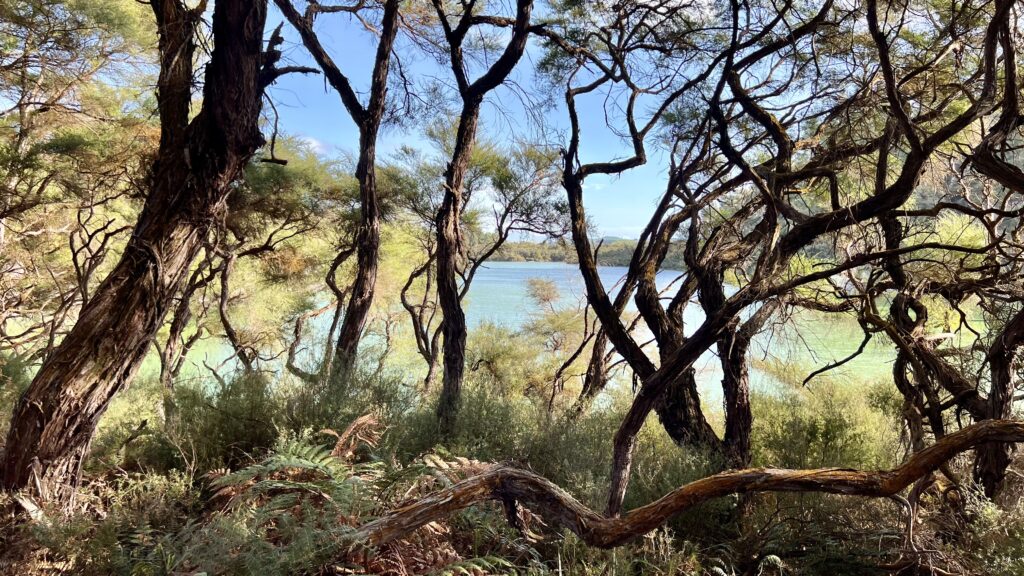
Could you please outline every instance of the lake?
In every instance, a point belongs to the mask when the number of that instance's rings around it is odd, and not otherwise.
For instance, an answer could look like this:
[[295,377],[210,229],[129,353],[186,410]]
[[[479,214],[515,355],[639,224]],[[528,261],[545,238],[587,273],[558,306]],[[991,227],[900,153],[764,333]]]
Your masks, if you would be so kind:
[[[765,392],[778,390],[779,383],[769,372],[785,371],[788,381],[795,377],[801,379],[815,369],[845,357],[855,351],[862,339],[862,332],[852,316],[837,318],[811,311],[797,311],[792,317],[769,326],[755,338],[748,355],[752,388]],[[528,288],[531,277],[554,282],[560,296],[559,307],[582,307],[585,297],[585,288],[577,266],[573,264],[544,262],[490,262],[478,271],[465,302],[467,320],[470,330],[487,322],[513,329],[519,329],[535,310]],[[828,373],[828,377],[836,380],[861,383],[867,380],[889,379],[894,355],[892,348],[876,338],[860,357]],[[708,351],[694,365],[702,394],[706,402],[721,402],[721,367],[713,351]],[[221,341],[211,340],[197,347],[189,358],[191,366],[184,371],[189,377],[208,378],[203,361],[215,366],[230,356],[230,348]],[[417,379],[425,372],[424,361],[410,347],[392,357],[391,362],[395,369]],[[617,284],[626,273],[626,267],[600,267],[599,272],[606,288],[614,294]],[[694,303],[687,307],[684,319],[688,333],[694,331],[705,318],[699,305]],[[309,324],[314,334],[307,335],[306,342],[311,344],[325,335],[329,315],[325,314]],[[677,272],[664,271],[658,275],[658,286],[663,288],[677,278]],[[312,362],[319,346],[309,346],[299,354],[300,362]],[[142,372],[147,376],[158,374],[156,358],[151,354]],[[399,340],[412,342],[410,334],[398,334]],[[368,335],[368,344],[372,345],[373,337]],[[648,339],[642,333],[637,340]],[[631,301],[629,309],[636,311]],[[401,319],[406,319],[402,310]]]
[[[862,332],[852,316],[843,316],[841,320],[816,312],[800,311],[784,325],[769,326],[754,341],[749,354],[752,386],[757,388],[774,387],[778,383],[758,366],[774,362],[784,365],[788,372],[795,372],[802,378],[815,369],[847,356],[856,350],[862,339]],[[467,297],[466,307],[467,323],[472,327],[489,322],[516,329],[526,321],[533,307],[528,290],[528,279],[535,278],[550,280],[558,288],[561,306],[581,306],[585,298],[585,287],[576,264],[544,262],[492,262],[484,265],[478,272]],[[829,378],[851,381],[860,381],[890,377],[894,352],[890,346],[872,342],[860,357],[828,373]],[[695,366],[702,389],[713,396],[720,396],[721,369],[717,357],[710,352],[702,357]],[[624,267],[600,267],[599,272],[606,289],[611,291],[628,270]],[[688,332],[695,330],[704,319],[699,304],[694,303],[687,307],[684,319]],[[677,277],[678,272],[662,271],[658,277],[659,287],[665,287]]]

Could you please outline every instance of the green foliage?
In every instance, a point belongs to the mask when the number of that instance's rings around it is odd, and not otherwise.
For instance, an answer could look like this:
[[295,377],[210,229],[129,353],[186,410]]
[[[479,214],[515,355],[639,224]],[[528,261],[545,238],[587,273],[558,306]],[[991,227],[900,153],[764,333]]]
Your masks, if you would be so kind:
[[766,363],[761,366],[780,382],[779,388],[769,393],[759,395],[754,403],[754,417],[758,424],[753,429],[754,462],[761,465],[794,468],[842,467],[874,469],[894,467],[898,435],[898,413],[879,411],[882,406],[893,409],[893,387],[882,384],[862,384],[856,387],[822,378],[816,379],[806,388],[793,375],[806,373],[779,364]]
[[[384,235],[374,314],[355,370],[341,378],[294,380],[273,358],[286,349],[295,315],[330,306],[336,295],[321,286],[329,261],[351,247],[360,229],[360,192],[351,157],[330,157],[302,138],[279,136],[246,170],[209,235],[198,240],[207,258],[191,271],[220,270],[224,281],[179,292],[189,329],[199,336],[222,336],[207,316],[218,302],[224,325],[231,316],[240,342],[232,343],[259,356],[254,371],[227,364],[210,380],[187,373],[170,382],[145,377],[113,401],[90,445],[82,510],[66,523],[42,520],[30,529],[45,556],[81,573],[308,573],[384,569],[383,557],[414,573],[745,574],[806,573],[866,574],[905,550],[901,511],[893,503],[793,494],[729,496],[697,507],[619,551],[590,550],[571,534],[552,534],[541,544],[512,531],[494,505],[467,509],[389,550],[362,550],[353,541],[353,528],[454,480],[429,467],[423,454],[523,465],[554,481],[597,510],[607,498],[612,437],[636,391],[615,379],[592,409],[575,417],[566,414],[588,354],[584,311],[564,305],[552,282],[530,280],[531,311],[517,329],[485,323],[470,334],[462,416],[441,442],[429,391],[420,391],[418,377],[390,371],[407,335],[395,299],[411,268],[436,256],[436,217],[458,131],[448,88],[439,81],[416,96],[443,113],[407,122],[425,125],[421,146],[402,146],[378,171]],[[851,71],[872,70],[876,45],[863,31],[859,6],[835,8],[838,19],[790,38],[782,25],[754,34],[757,22],[794,23],[818,10],[814,4],[744,3],[746,29],[730,42],[724,3],[665,4],[650,12],[634,2],[556,0],[533,16],[577,48],[570,54],[541,39],[539,73],[551,86],[596,80],[580,67],[618,45],[634,52],[612,63],[610,77],[576,93],[600,95],[611,136],[625,111],[650,107],[680,79],[697,81],[642,133],[664,145],[636,159],[670,161],[675,169],[662,217],[686,216],[685,226],[673,229],[663,269],[683,269],[682,239],[726,238],[723,275],[738,288],[764,259],[747,252],[774,220],[751,201],[760,192],[732,176],[760,174],[794,203],[781,216],[793,225],[874,195],[879,198],[906,149],[875,89],[849,93]],[[133,0],[0,0],[0,100],[10,107],[0,116],[1,230],[18,232],[0,240],[2,330],[14,355],[0,357],[0,416],[5,415],[122,251],[146,191],[151,154],[160,135],[150,92],[154,38],[150,6]],[[795,362],[757,364],[768,383],[754,393],[754,464],[790,467],[891,468],[904,451],[899,434],[903,400],[890,385],[873,384],[864,372],[853,383],[821,376],[805,387]],[[482,259],[573,262],[577,252],[564,241],[567,209],[559,185],[561,162],[591,161],[589,145],[572,155],[549,145],[479,135],[465,177],[463,282]],[[933,242],[947,245],[905,254],[904,268],[932,313],[920,334],[965,374],[983,374],[985,358],[948,336],[958,315],[1001,327],[1013,307],[987,301],[1010,250],[981,252],[1009,223],[946,211],[937,216],[897,214],[905,243]],[[966,10],[954,21],[927,1],[905,25],[883,22],[896,69],[914,69],[896,87],[925,114],[913,113],[923,134],[968,108],[987,9]],[[986,573],[1023,573],[1024,521],[1015,510],[1003,510],[961,486],[959,506],[931,507],[920,534],[928,545]],[[722,468],[721,456],[675,445],[653,418],[638,437],[625,508],[636,508]],[[995,189],[932,163],[902,207],[923,214],[939,200],[993,216],[1011,209]],[[887,238],[866,221],[851,231],[833,228],[783,265],[780,281],[880,249]],[[714,138],[698,143],[711,127],[707,98],[721,65],[714,51],[729,44],[740,83],[771,94],[734,108]],[[765,122],[750,113],[756,107],[780,113],[799,135],[789,180],[774,177],[769,148],[760,144]],[[873,290],[889,290],[868,263],[852,269],[842,286],[831,277],[794,292],[821,305],[847,302],[867,271]],[[344,457],[318,440],[369,412],[388,428]],[[403,20],[415,46],[437,55],[422,5],[402,2]],[[501,50],[503,32],[466,35],[467,60],[473,70]],[[600,241],[598,264],[626,267],[638,246],[634,240],[608,237]],[[684,170],[681,157],[735,138],[750,167],[714,153]],[[756,83],[741,53],[785,44]],[[972,126],[937,150],[944,155],[971,148],[979,132]],[[443,561],[412,563],[409,558],[430,548],[453,552]],[[413,287],[430,311],[431,269]],[[881,152],[841,151],[845,142],[878,142]],[[835,146],[838,164],[801,164]],[[820,330],[832,353],[841,347],[832,325]],[[609,166],[589,169],[597,175],[616,171],[636,149]],[[546,237],[547,242],[506,242],[517,233]],[[326,330],[321,319],[311,340],[323,351]],[[950,57],[921,60],[950,40]],[[351,258],[334,273],[339,282],[353,275]],[[543,116],[544,93],[525,98]],[[310,351],[300,360],[317,365],[325,354]],[[620,84],[627,79],[635,98],[625,103]],[[725,102],[744,100],[732,81]],[[861,303],[889,305],[873,291]],[[880,140],[861,132],[864,128],[889,134]],[[796,229],[782,222],[779,235]]]
[[96,506],[100,506],[103,513],[100,519],[83,514],[77,515],[63,521],[33,524],[28,529],[35,540],[47,549],[53,559],[75,566],[76,573],[88,575],[127,574],[170,574],[166,533],[193,530],[195,525],[189,518],[199,512],[200,494],[192,487],[192,479],[178,471],[164,474],[128,475],[117,478],[108,486],[94,485],[92,495]]
[[189,447],[202,469],[226,465],[231,466],[257,457],[273,446],[279,434],[278,419],[284,405],[282,396],[278,394],[265,375],[242,373],[231,379],[205,386],[184,386],[174,395],[177,414],[174,433],[183,438],[191,439],[194,445]]
[[711,566],[702,559],[698,547],[690,542],[678,540],[671,530],[663,528],[647,534],[637,542],[616,550],[599,550],[587,546],[575,536],[568,533],[558,547],[550,574],[582,574],[596,576],[602,574],[649,574],[661,576],[700,575],[706,574],[704,568]]
[[13,410],[16,402],[22,393],[28,386],[31,380],[32,370],[19,356],[0,354],[0,438],[5,437],[10,423],[8,416]]
[[[546,242],[521,241],[505,243],[496,253],[494,257],[495,261],[562,262],[576,263],[576,254],[572,246],[558,242]],[[597,254],[597,263],[602,266],[628,266],[636,246],[636,240],[616,238],[605,238]],[[665,258],[664,269],[673,270],[685,269],[681,245],[673,244]]]
[[[212,574],[281,574],[314,573],[346,550],[350,543],[346,538],[352,528],[337,520],[342,505],[319,497],[315,503],[290,492],[263,498],[262,491],[244,492],[247,503],[222,512],[215,511],[202,522],[196,521],[196,510],[180,510],[166,518],[155,518],[154,511],[163,513],[166,501],[199,503],[200,491],[186,484],[170,486],[153,485],[147,476],[130,484],[145,486],[146,490],[134,489],[147,495],[149,499],[132,501],[92,526],[86,518],[79,518],[65,525],[41,527],[36,536],[53,551],[76,566],[76,574],[169,574],[200,571]],[[282,466],[296,467],[311,463],[295,453],[308,454],[308,450],[293,446],[275,460]],[[283,470],[268,462],[258,465],[263,474]],[[278,483],[281,490],[296,489],[302,483]],[[317,479],[323,486],[334,487],[330,480]],[[221,486],[236,486],[223,481]]]
[[433,576],[471,576],[486,571],[501,571],[505,573],[515,573],[513,564],[502,558],[498,557],[489,556],[469,559],[451,564],[442,569],[429,573]]
[[[966,500],[964,508],[968,519],[967,528],[963,533],[964,541],[945,543],[943,547],[958,548],[969,552],[978,562],[983,573],[1016,576],[1024,575],[1024,515],[1016,508],[1000,508],[976,490],[966,490],[962,492]],[[948,552],[955,553],[955,549]]]
[[[365,562],[385,562],[390,552],[367,556],[352,546],[352,528],[412,497],[445,485],[420,456],[429,452],[489,462],[512,462],[546,476],[592,508],[601,509],[606,498],[612,430],[618,425],[628,397],[613,392],[611,401],[572,420],[548,414],[546,406],[518,392],[502,393],[483,378],[465,389],[464,412],[447,444],[439,445],[433,408],[411,403],[396,381],[363,376],[303,393],[304,387],[265,378],[242,377],[178,390],[175,426],[165,432],[158,426],[119,453],[117,448],[141,417],[159,419],[160,391],[153,383],[136,387],[124,405],[115,404],[97,440],[92,470],[117,465],[128,471],[92,488],[96,505],[105,507],[105,518],[79,516],[66,523],[38,526],[32,534],[54,560],[71,562],[81,574],[165,574],[200,570],[212,574],[276,574],[315,573],[327,566],[343,565],[366,571]],[[498,573],[563,574],[641,573],[646,574],[775,574],[874,574],[870,566],[886,557],[877,537],[891,550],[901,545],[901,510],[892,503],[832,496],[786,494],[723,498],[689,511],[662,528],[623,548],[609,551],[588,548],[572,534],[548,534],[545,543],[531,543],[512,530],[498,507],[480,506],[453,515],[439,538],[459,552],[454,560],[416,573],[464,573],[475,568]],[[755,458],[759,463],[788,466],[889,466],[893,458],[892,398],[880,386],[864,393],[822,379],[809,390],[780,387],[776,394],[755,396]],[[715,458],[675,446],[654,420],[641,432],[626,509],[649,503],[674,488],[717,471]],[[979,501],[971,511],[975,562],[999,573],[1019,573],[1013,551],[1020,541],[1019,521]],[[338,460],[312,431],[325,427],[343,430],[354,416],[373,407],[381,414],[382,444],[362,450],[355,462]],[[196,478],[229,462],[236,471],[214,470],[205,482]],[[784,555],[795,549],[814,551],[795,558]],[[153,404],[154,413],[129,409]],[[402,561],[413,562],[414,552],[406,549]],[[247,419],[266,420],[266,427]]]

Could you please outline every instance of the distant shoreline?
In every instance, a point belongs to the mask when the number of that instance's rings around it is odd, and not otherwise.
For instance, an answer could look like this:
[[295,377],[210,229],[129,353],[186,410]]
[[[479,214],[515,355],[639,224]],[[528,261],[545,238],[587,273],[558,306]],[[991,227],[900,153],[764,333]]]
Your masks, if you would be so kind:
[[[491,257],[491,261],[499,262],[559,262],[573,264],[577,263],[576,253],[571,245],[557,242],[544,243],[523,241],[525,242],[507,242]],[[637,244],[636,240],[609,237],[602,239],[597,258],[599,266],[629,266]],[[673,246],[669,250],[662,267],[680,269],[683,265],[682,250]]]

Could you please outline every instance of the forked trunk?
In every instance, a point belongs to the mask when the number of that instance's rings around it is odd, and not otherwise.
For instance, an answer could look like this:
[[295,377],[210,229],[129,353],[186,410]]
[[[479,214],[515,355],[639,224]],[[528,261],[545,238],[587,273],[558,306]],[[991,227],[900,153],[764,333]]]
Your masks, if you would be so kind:
[[[352,367],[356,359],[359,344],[370,315],[374,297],[380,252],[381,209],[376,176],[376,148],[378,136],[385,112],[387,87],[392,52],[398,29],[399,0],[388,0],[385,4],[372,78],[369,102],[366,107],[360,107],[353,96],[343,96],[350,113],[360,128],[360,152],[355,174],[359,183],[361,219],[356,238],[357,266],[350,297],[337,343],[332,377],[339,378]],[[306,41],[308,46],[340,94],[352,91],[346,82],[342,86],[337,79],[338,74],[328,72],[329,59],[323,51],[317,52],[318,43]],[[311,30],[304,29],[304,39],[310,38]]]
[[[533,0],[516,0],[516,15],[511,32],[511,37],[503,52],[476,81],[470,82],[463,57],[463,43],[475,17],[471,6],[461,15],[459,23],[455,28],[445,27],[445,35],[451,59],[451,67],[456,79],[463,106],[460,114],[452,156],[446,171],[444,196],[436,218],[437,250],[438,302],[443,314],[441,327],[443,338],[443,381],[437,412],[441,434],[446,436],[452,431],[459,408],[465,367],[465,351],[467,331],[457,278],[466,250],[461,228],[461,218],[465,202],[463,184],[475,143],[481,106],[486,95],[505,81],[525,52],[529,31]],[[448,20],[443,1],[432,0],[439,19]]]

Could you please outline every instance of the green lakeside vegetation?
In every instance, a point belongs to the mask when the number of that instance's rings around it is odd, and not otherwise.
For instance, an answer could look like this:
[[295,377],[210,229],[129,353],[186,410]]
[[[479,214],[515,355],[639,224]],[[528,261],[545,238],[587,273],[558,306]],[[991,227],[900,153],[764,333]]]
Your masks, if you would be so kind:
[[[577,262],[575,250],[564,242],[515,241],[506,243],[491,257],[495,261],[520,262],[558,262],[573,263]],[[613,237],[605,237],[600,240],[600,248],[597,253],[597,263],[602,266],[625,267],[629,265],[637,244],[636,240]],[[669,270],[679,270],[684,268],[682,248],[676,245],[666,256],[664,267]]]

